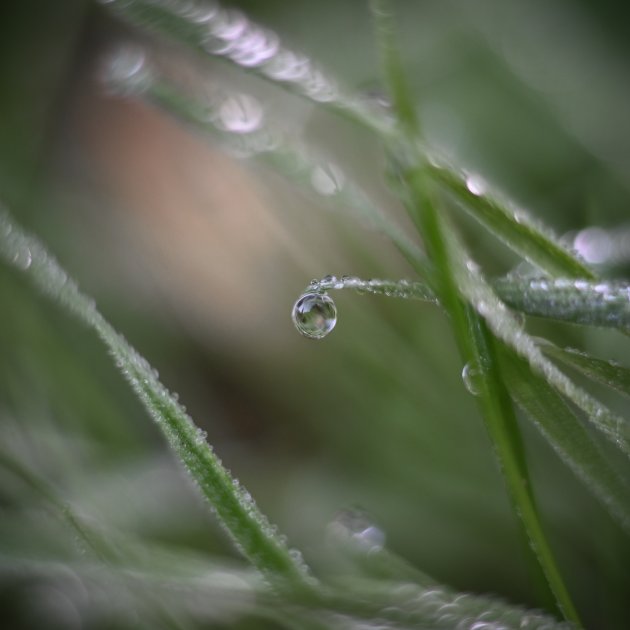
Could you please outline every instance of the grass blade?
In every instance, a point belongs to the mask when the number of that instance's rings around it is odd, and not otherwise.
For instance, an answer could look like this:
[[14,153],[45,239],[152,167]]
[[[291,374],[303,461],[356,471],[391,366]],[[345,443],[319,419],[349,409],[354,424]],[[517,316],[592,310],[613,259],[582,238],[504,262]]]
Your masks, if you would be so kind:
[[213,3],[211,7],[199,1],[182,2],[163,0],[104,0],[121,18],[137,27],[157,33],[178,41],[206,56],[221,58],[235,64],[239,67],[319,105],[358,123],[381,136],[386,136],[393,131],[390,118],[371,105],[367,99],[351,95],[341,88],[336,80],[329,76],[308,57],[284,47],[275,33],[254,23],[239,11],[224,9]]
[[[410,162],[410,167],[401,166],[402,180],[408,192],[406,196],[409,211],[423,238],[428,255],[434,266],[434,273],[430,276],[429,284],[450,317],[455,338],[461,355],[466,364],[475,363],[480,369],[478,402],[505,478],[509,493],[550,590],[565,619],[580,622],[543,531],[529,481],[525,457],[513,408],[500,374],[491,336],[478,314],[466,306],[459,282],[461,271],[457,268],[465,261],[452,255],[448,241],[448,231],[434,203],[432,183],[421,156],[415,151],[408,152],[405,144],[389,148],[394,156],[396,147]],[[417,132],[419,128],[415,114],[415,106],[410,97],[405,77],[400,65],[387,2],[376,0],[371,4],[384,57],[385,77],[394,101],[400,127],[418,143]]]
[[483,319],[484,315],[479,309],[474,310],[465,306],[463,300],[471,301],[461,277],[466,277],[466,265],[460,253],[455,255],[452,243],[454,236],[450,228],[443,228],[443,223],[426,192],[430,187],[427,182],[425,172],[421,169],[409,174],[409,185],[417,204],[414,211],[419,214],[418,221],[425,226],[423,232],[429,253],[437,269],[442,270],[443,276],[436,292],[451,318],[454,334],[464,361],[478,369],[477,400],[506,482],[508,492],[551,592],[559,609],[567,620],[579,623],[579,618],[556,563],[553,553],[544,533],[532,491],[522,441],[512,405],[499,368],[493,339]]
[[505,303],[516,309],[532,315],[580,324],[616,328],[630,333],[630,284],[626,282],[612,281],[591,281],[584,279],[573,280],[564,277],[554,279],[544,278],[532,279],[528,278],[524,279],[512,278],[495,281],[494,286]]
[[510,392],[517,403],[526,413],[558,455],[587,487],[626,531],[630,532],[630,487],[616,472],[610,465],[606,456],[592,439],[572,410],[558,393],[548,384],[544,378],[532,371],[530,366],[512,350],[503,346],[500,353],[501,369]]
[[[630,458],[630,424],[623,418],[615,414],[599,401],[579,387],[550,361],[546,358],[532,337],[527,334],[513,315],[477,270],[473,262],[459,266],[460,274],[458,281],[465,293],[467,299],[487,322],[490,328],[498,338],[514,349],[518,355],[527,360],[534,371],[543,376],[552,387],[570,400],[586,414],[590,422]],[[450,244],[453,255],[460,256],[465,251],[461,242],[457,241]]]
[[23,232],[11,219],[8,213],[0,207],[0,256],[17,269],[25,273],[37,288],[96,332],[108,349],[121,372],[162,432],[173,450],[212,507],[224,528],[236,546],[251,563],[271,580],[281,580],[294,585],[309,588],[312,581],[303,562],[293,555],[249,495],[227,471],[206,441],[203,433],[197,428],[181,406],[160,382],[155,371],[100,314],[93,301],[85,296],[39,241]]
[[525,211],[512,208],[511,204],[501,200],[499,196],[485,190],[485,184],[477,184],[474,178],[468,177],[451,167],[429,166],[431,176],[445,189],[461,202],[460,206],[481,224],[527,261],[550,275],[594,280],[596,276],[588,267],[559,242],[551,232],[528,215]]
[[573,348],[561,348],[545,340],[540,347],[545,354],[577,370],[589,378],[613,389],[625,396],[630,396],[630,369],[615,362],[600,359]]

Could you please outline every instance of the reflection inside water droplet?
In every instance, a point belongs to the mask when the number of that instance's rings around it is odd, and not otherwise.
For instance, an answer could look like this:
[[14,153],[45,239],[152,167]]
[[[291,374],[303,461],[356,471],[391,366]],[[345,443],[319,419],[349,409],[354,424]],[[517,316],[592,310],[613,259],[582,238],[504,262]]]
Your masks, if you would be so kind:
[[462,379],[466,388],[472,395],[477,396],[481,393],[481,378],[482,374],[480,368],[475,363],[469,362],[464,367],[462,371]]
[[298,331],[303,335],[312,339],[321,339],[331,332],[335,326],[337,320],[336,307],[333,300],[327,294],[310,292],[302,295],[296,302],[293,308],[292,315],[292,319]]

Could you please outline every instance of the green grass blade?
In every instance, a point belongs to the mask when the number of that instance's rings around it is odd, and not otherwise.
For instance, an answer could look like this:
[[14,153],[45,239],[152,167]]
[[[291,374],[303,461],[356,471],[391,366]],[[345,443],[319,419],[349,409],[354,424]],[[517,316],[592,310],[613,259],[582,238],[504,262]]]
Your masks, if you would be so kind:
[[[610,327],[626,332],[630,332],[630,284],[623,282],[592,282],[581,280],[540,278],[534,279],[504,278],[490,282],[500,300],[514,310],[527,315],[591,326]],[[313,288],[321,290],[338,289],[353,289],[359,292],[436,302],[435,293],[424,283],[419,281],[378,279],[364,280],[354,277],[337,279],[333,282],[325,279],[319,280]],[[619,373],[617,377],[623,379],[623,375]]]
[[470,178],[451,167],[429,166],[431,175],[441,186],[451,193],[461,202],[459,205],[481,224],[527,261],[550,275],[574,278],[595,279],[595,275],[590,268],[559,242],[557,238],[545,227],[528,215],[525,211],[513,208],[509,202],[501,200],[499,196],[485,190],[485,184],[477,184],[474,178]]
[[547,355],[560,361],[566,365],[577,370],[589,378],[611,388],[624,395],[630,397],[630,369],[618,363],[597,358],[579,350],[571,348],[561,348],[545,340],[540,346],[541,350]]
[[607,457],[592,439],[577,417],[561,396],[550,386],[542,376],[533,372],[526,361],[504,346],[499,354],[502,372],[511,394],[517,403],[527,414],[537,428],[559,456],[602,504],[625,530],[630,532],[630,486],[610,465]]
[[173,39],[206,56],[220,58],[236,65],[240,68],[323,107],[358,123],[381,136],[388,136],[393,130],[390,118],[370,103],[368,99],[358,97],[349,93],[310,59],[304,55],[284,47],[276,34],[250,20],[242,12],[221,8],[215,3],[210,7],[199,1],[137,0],[104,0],[106,4],[124,20],[137,27]]
[[[333,582],[337,592],[344,593],[343,598],[332,599],[331,607],[360,619],[371,621],[378,617],[384,624],[377,627],[405,630],[465,628],[479,630],[526,628],[540,630],[575,630],[575,625],[557,621],[548,615],[536,610],[527,610],[506,603],[497,598],[457,592],[437,583],[427,587],[416,584],[409,579],[404,582],[374,579],[361,579],[352,577],[338,579]],[[358,624],[342,628],[364,627]],[[353,597],[355,606],[350,605]]]
[[159,381],[155,371],[100,314],[92,300],[85,296],[38,240],[22,231],[11,219],[8,213],[0,207],[0,257],[17,269],[25,273],[38,289],[95,331],[107,347],[121,372],[162,432],[173,450],[214,510],[219,520],[236,546],[251,563],[271,580],[280,580],[307,587],[311,582],[306,566],[293,555],[249,495],[222,465],[203,435],[177,401]]
[[420,132],[419,122],[415,107],[415,102],[411,95],[404,73],[398,47],[395,38],[396,31],[393,14],[390,10],[389,3],[385,0],[370,0],[370,8],[376,31],[376,39],[380,49],[380,56],[383,67],[383,74],[387,79],[397,120],[402,132],[410,138],[417,137]]
[[442,273],[435,290],[451,319],[453,329],[463,360],[477,369],[477,400],[506,482],[508,492],[551,592],[559,609],[567,620],[579,623],[579,618],[558,568],[552,551],[544,533],[532,491],[519,429],[510,399],[502,379],[495,352],[493,340],[479,314],[464,305],[463,298],[469,298],[461,281],[465,273],[465,262],[460,253],[455,256],[452,244],[453,234],[444,225],[426,192],[431,189],[424,170],[420,169],[409,173],[409,185],[417,204],[412,210],[418,213],[418,222],[422,225],[427,249],[436,266]]
[[543,278],[506,278],[494,282],[494,286],[504,302],[513,308],[531,315],[592,326],[613,327],[630,333],[630,284],[626,282],[612,281],[590,281],[586,279],[572,280],[564,277],[555,279]]
[[[529,482],[525,457],[512,405],[500,375],[491,336],[477,313],[465,305],[459,281],[461,271],[457,268],[465,262],[462,258],[453,256],[448,239],[449,226],[444,223],[434,203],[432,182],[425,167],[423,157],[416,151],[408,151],[404,142],[396,146],[390,146],[390,152],[395,155],[398,148],[401,153],[401,167],[402,181],[408,192],[406,197],[410,214],[422,235],[429,258],[434,266],[434,272],[429,279],[429,285],[450,317],[453,331],[462,358],[468,364],[473,363],[479,366],[479,394],[477,399],[505,478],[509,493],[555,601],[566,619],[579,623],[579,619],[543,531]],[[378,9],[374,13],[380,45],[384,55],[385,78],[393,98],[400,128],[411,136],[416,146],[420,139],[417,135],[418,125],[415,114],[415,105],[411,99],[405,76],[399,64],[393,30],[388,22],[389,4],[384,0],[373,5]],[[410,162],[409,168],[402,164],[402,155]]]
[[[458,266],[461,272],[458,280],[468,300],[484,318],[495,335],[513,349],[530,364],[534,371],[543,376],[552,387],[570,400],[586,414],[590,422],[630,458],[630,423],[625,419],[612,412],[602,403],[578,386],[549,360],[545,356],[532,337],[525,332],[522,326],[476,269],[473,263]],[[461,242],[452,243],[451,249],[456,256],[465,251]]]

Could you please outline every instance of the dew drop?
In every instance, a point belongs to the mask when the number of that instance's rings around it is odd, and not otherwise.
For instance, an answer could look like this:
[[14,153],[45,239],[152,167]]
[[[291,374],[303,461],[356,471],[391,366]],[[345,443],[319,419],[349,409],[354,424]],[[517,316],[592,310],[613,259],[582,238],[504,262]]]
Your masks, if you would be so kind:
[[264,115],[262,107],[258,100],[251,96],[243,94],[239,94],[226,99],[219,109],[219,125],[226,131],[239,134],[247,134],[257,130],[261,127]]
[[476,196],[482,196],[486,191],[486,186],[485,181],[476,175],[469,175],[466,180],[466,186],[470,193]]
[[116,50],[106,61],[103,71],[103,79],[106,86],[114,92],[123,95],[133,94],[141,92],[146,88],[150,81],[150,75],[144,50],[136,45],[125,45]]
[[385,533],[369,519],[366,513],[361,510],[355,509],[344,509],[339,512],[328,526],[328,534],[332,542],[336,540],[353,543],[352,544],[357,546],[364,552],[372,553],[380,551],[384,548],[386,540]]
[[336,307],[333,300],[327,294],[309,292],[304,294],[298,299],[294,305],[292,313],[292,319],[298,331],[303,335],[312,339],[321,339],[331,332],[335,326],[337,320]]
[[28,247],[24,247],[17,250],[12,259],[13,264],[17,267],[22,270],[27,270],[31,266],[32,260],[32,255],[30,250]]
[[345,182],[345,177],[342,171],[335,164],[329,163],[315,168],[311,176],[311,183],[314,189],[320,194],[324,196],[331,196],[339,193],[343,187]]
[[475,363],[469,362],[464,367],[462,371],[462,379],[467,390],[474,396],[478,396],[481,391],[481,382],[480,384],[481,371]]

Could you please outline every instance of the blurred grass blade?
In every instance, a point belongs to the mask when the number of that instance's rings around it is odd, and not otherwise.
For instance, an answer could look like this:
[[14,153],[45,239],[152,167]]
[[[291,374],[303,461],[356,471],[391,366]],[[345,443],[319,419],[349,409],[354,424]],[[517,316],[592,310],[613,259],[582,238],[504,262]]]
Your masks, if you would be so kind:
[[606,508],[626,531],[630,533],[630,487],[626,481],[620,477],[571,409],[563,399],[546,381],[543,377],[533,371],[525,360],[517,356],[514,351],[504,346],[500,353],[501,369],[511,394],[519,406],[524,410],[541,433],[558,455]]
[[[490,630],[526,628],[532,630],[575,630],[575,625],[559,621],[537,610],[528,610],[508,604],[496,598],[458,592],[438,584],[426,588],[410,581],[401,582],[385,580],[351,578],[337,579],[334,583],[338,591],[347,594],[346,598],[353,596],[357,599],[361,608],[371,605],[374,611],[372,619],[376,617],[391,624],[384,627],[411,629],[439,629],[466,628],[470,630]],[[342,610],[345,602],[335,608]],[[358,625],[354,628],[366,628],[366,625]],[[369,628],[375,627],[370,623]]]
[[468,177],[451,167],[430,166],[429,170],[433,179],[460,201],[459,205],[486,228],[522,257],[542,271],[554,276],[589,279],[594,280],[596,277],[589,267],[563,246],[549,230],[522,210],[513,209],[510,203],[486,190],[486,184],[478,181],[476,177]]
[[630,369],[615,362],[597,358],[573,348],[561,348],[545,340],[540,345],[541,350],[547,355],[556,359],[577,370],[593,380],[609,387],[626,396],[630,397]]
[[249,495],[222,465],[203,435],[177,401],[159,381],[156,372],[99,313],[93,301],[85,296],[38,240],[24,233],[11,219],[8,213],[0,207],[0,257],[27,276],[39,290],[95,331],[107,347],[121,372],[165,436],[169,444],[216,513],[221,523],[237,547],[250,562],[271,580],[281,580],[308,588],[311,583],[306,565],[292,554]]
[[[114,71],[108,72],[108,85],[115,92],[134,96],[158,108],[186,124],[192,131],[213,137],[220,141],[224,147],[275,171],[310,194],[320,192],[313,184],[314,177],[324,177],[329,186],[323,195],[327,201],[334,201],[349,210],[357,220],[363,222],[388,236],[407,260],[417,268],[423,270],[427,260],[422,251],[372,200],[369,195],[345,174],[340,168],[314,156],[304,147],[296,146],[293,140],[268,125],[260,125],[255,132],[247,134],[230,133],[217,124],[216,105],[199,100],[163,77],[140,56],[133,75]],[[113,56],[109,66],[115,68],[118,60]],[[219,96],[218,101],[230,99],[228,93]]]
[[555,279],[543,278],[506,278],[493,282],[497,292],[508,305],[527,314],[579,324],[617,328],[625,332],[630,332],[630,284],[626,282],[612,281],[591,281],[583,279],[572,280],[564,277]]
[[398,47],[396,43],[396,30],[394,22],[394,17],[387,0],[370,0],[369,4],[376,31],[376,39],[379,46],[383,74],[387,79],[388,85],[390,90],[397,121],[403,133],[411,139],[419,136],[420,130],[418,117],[416,113],[415,104],[406,81]]
[[169,0],[101,0],[126,21],[136,26],[174,39],[207,56],[220,58],[235,64],[239,67],[345,117],[355,121],[382,136],[390,135],[392,128],[390,118],[370,104],[369,100],[349,94],[308,57],[284,47],[275,33],[256,24],[239,11],[231,9],[223,9],[214,2],[210,5],[196,0],[189,1]]

